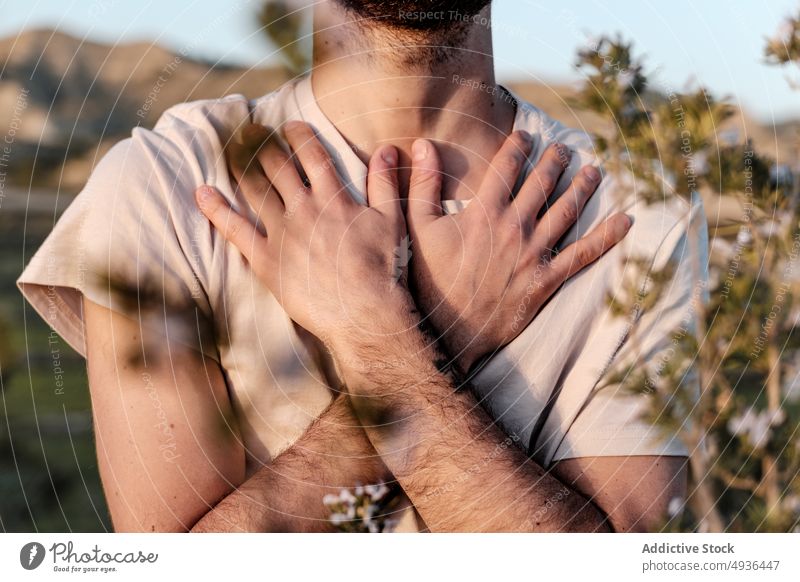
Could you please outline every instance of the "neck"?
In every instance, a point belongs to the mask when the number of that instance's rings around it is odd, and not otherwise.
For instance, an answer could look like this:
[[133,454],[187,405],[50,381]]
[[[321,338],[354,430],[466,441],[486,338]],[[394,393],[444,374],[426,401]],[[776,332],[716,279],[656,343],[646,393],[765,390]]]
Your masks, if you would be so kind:
[[[427,138],[437,144],[447,174],[463,181],[471,172],[480,173],[512,128],[515,111],[514,102],[496,86],[494,77],[491,29],[481,24],[463,24],[463,31],[454,28],[434,38],[429,33],[390,30],[357,23],[351,15],[330,1],[318,4],[315,13],[313,90],[320,108],[365,162],[376,148],[387,143],[394,145],[401,151],[401,165],[409,165],[411,143],[418,138]],[[488,23],[488,7],[479,20]]]

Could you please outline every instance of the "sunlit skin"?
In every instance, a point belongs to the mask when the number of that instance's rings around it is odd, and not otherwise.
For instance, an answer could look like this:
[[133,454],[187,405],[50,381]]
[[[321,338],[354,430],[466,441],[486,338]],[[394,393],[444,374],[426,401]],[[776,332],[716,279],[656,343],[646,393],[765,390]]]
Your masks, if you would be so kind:
[[[571,226],[600,181],[588,167],[578,174],[567,194],[536,220],[570,157],[565,147],[550,147],[513,201],[509,195],[532,143],[525,132],[511,133],[514,106],[493,93],[471,90],[450,81],[454,72],[494,85],[490,29],[475,25],[463,37],[458,58],[432,62],[403,55],[397,31],[384,37],[373,28],[368,33],[332,1],[315,8],[314,87],[321,108],[369,165],[368,207],[360,206],[344,194],[324,149],[306,124],[287,123],[282,132],[311,181],[309,187],[273,140],[262,140],[266,128],[249,127],[244,140],[262,147],[248,168],[230,158],[231,173],[264,225],[266,233],[233,212],[213,189],[201,186],[196,193],[198,206],[222,235],[245,255],[260,282],[271,290],[292,319],[326,343],[349,391],[336,399],[297,442],[245,481],[245,457],[234,424],[228,439],[210,427],[231,410],[220,365],[187,348],[171,343],[148,372],[158,386],[175,388],[162,397],[162,406],[187,422],[172,427],[182,456],[173,463],[163,463],[150,417],[129,387],[142,382],[126,358],[129,351],[165,342],[132,321],[84,299],[89,368],[101,474],[115,528],[129,531],[330,531],[323,496],[342,486],[396,479],[432,531],[624,531],[652,529],[663,520],[669,500],[685,494],[685,459],[678,457],[607,457],[564,460],[547,472],[514,446],[496,449],[507,438],[466,389],[458,390],[460,372],[511,340],[521,329],[497,298],[516,306],[527,293],[525,324],[562,283],[623,239],[631,223],[625,216],[616,214],[551,260],[549,250]],[[410,280],[396,278],[393,260],[398,246],[409,232],[415,245]],[[489,275],[476,287],[457,270],[464,256]],[[468,309],[436,311],[445,282]],[[442,215],[441,198],[472,198],[472,203],[457,216]],[[372,424],[376,409],[393,422],[391,431]],[[434,334],[421,331],[419,323],[429,313]],[[375,365],[365,374],[363,363],[404,362],[403,366]],[[299,191],[303,195],[291,214],[284,211]],[[441,371],[443,362],[455,361],[453,370]],[[532,271],[541,274],[531,288]]]

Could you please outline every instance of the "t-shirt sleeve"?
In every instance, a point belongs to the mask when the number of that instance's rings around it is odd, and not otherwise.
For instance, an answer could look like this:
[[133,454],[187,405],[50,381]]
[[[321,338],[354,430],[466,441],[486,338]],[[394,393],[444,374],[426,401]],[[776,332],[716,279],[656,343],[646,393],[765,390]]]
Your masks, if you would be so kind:
[[214,152],[200,131],[191,133],[186,144],[177,143],[170,133],[180,121],[166,114],[153,130],[134,129],[131,137],[116,144],[97,165],[84,189],[67,209],[17,281],[21,292],[52,328],[82,355],[86,354],[81,299],[83,295],[93,302],[137,320],[141,325],[159,329],[169,338],[194,348],[213,358],[218,358],[211,325],[212,315],[206,290],[211,249],[210,227],[193,203],[193,193],[198,184],[214,183]]
[[[681,362],[680,347],[685,339],[694,333],[697,302],[706,300],[707,286],[708,242],[706,221],[699,196],[695,195],[687,213],[678,220],[653,261],[651,276],[655,279],[658,273],[669,273],[660,284],[660,290],[652,304],[633,308],[641,312],[600,382],[580,410],[553,455],[552,461],[577,457],[642,455],[687,456],[690,451],[680,433],[689,430],[688,417],[692,402],[699,397],[699,381],[691,362]],[[661,383],[658,376],[667,377],[667,370],[672,370],[669,381]],[[677,389],[667,386],[674,379],[678,379]]]

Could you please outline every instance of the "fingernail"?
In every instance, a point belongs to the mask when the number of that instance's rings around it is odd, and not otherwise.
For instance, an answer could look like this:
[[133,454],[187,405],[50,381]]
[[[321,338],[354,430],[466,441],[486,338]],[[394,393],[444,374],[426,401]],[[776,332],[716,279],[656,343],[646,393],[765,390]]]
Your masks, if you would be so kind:
[[412,147],[413,161],[422,161],[426,159],[428,155],[428,147],[427,143],[423,140],[417,140],[413,143]]
[[215,194],[214,190],[209,186],[202,186],[196,190],[196,197],[199,207],[204,208],[210,202]]
[[601,178],[601,175],[597,168],[593,166],[586,166],[583,171],[587,179],[594,183],[599,182]]
[[397,161],[397,155],[395,149],[392,147],[384,147],[381,153],[381,157],[385,163],[392,166],[396,165]]
[[625,220],[626,230],[630,229],[633,223],[633,217],[630,215],[625,214]]

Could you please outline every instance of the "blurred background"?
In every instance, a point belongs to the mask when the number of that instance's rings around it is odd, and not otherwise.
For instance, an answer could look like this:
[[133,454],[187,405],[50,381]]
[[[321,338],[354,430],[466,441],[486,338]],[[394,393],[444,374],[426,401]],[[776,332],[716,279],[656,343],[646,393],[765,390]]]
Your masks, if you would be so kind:
[[[676,96],[692,130],[692,171],[698,175],[714,241],[711,297],[735,258],[737,275],[723,302],[714,303],[704,316],[704,340],[685,348],[704,365],[704,401],[696,412],[705,429],[693,439],[710,443],[708,458],[693,459],[693,497],[686,508],[676,508],[670,528],[683,530],[786,531],[797,529],[800,512],[797,364],[794,310],[787,308],[768,338],[775,350],[752,357],[737,343],[758,336],[769,314],[758,311],[784,285],[786,305],[793,305],[797,276],[771,281],[769,274],[793,266],[800,159],[800,38],[797,0],[779,0],[732,3],[721,0],[629,3],[583,0],[567,3],[495,0],[493,22],[499,81],[559,120],[601,136],[607,154],[620,138],[649,154],[656,150],[664,168],[682,175],[681,141],[666,119],[675,112],[658,110]],[[306,2],[197,0],[178,3],[36,0],[24,3],[3,1],[0,33],[0,177],[0,529],[6,531],[102,531],[110,528],[97,473],[84,361],[59,341],[60,379],[53,372],[54,349],[49,328],[23,300],[13,283],[104,153],[139,124],[150,128],[165,109],[178,102],[240,93],[256,98],[309,68],[311,22]],[[755,195],[760,230],[742,226],[743,201],[748,190]],[[745,159],[751,159],[755,185],[746,186]]]

